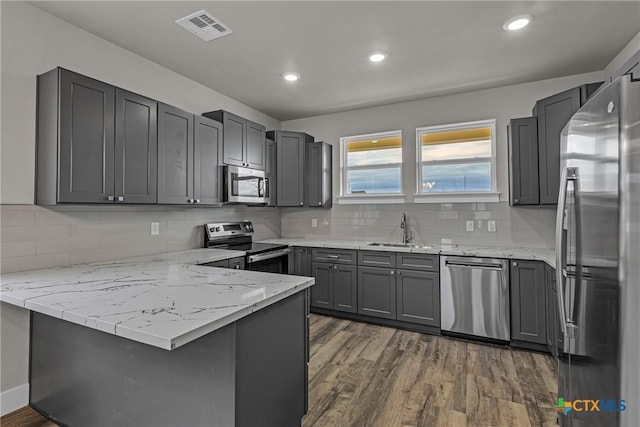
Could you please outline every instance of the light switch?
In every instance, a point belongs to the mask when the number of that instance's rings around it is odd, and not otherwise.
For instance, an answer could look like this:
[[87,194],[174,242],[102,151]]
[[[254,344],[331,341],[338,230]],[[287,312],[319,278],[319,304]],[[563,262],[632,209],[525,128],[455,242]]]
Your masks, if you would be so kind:
[[496,232],[496,224],[495,220],[489,220],[487,223],[487,228],[489,232]]
[[474,221],[472,220],[468,221],[466,221],[466,231],[470,232],[474,231]]
[[313,218],[312,221],[312,228],[317,228],[318,224],[318,220],[315,218]]
[[159,235],[159,222],[151,222],[151,235]]

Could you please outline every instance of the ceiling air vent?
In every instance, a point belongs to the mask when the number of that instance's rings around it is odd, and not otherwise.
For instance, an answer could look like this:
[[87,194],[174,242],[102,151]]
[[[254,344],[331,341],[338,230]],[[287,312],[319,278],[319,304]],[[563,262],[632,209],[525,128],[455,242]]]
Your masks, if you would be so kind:
[[195,35],[205,41],[209,41],[234,33],[231,29],[205,10],[202,10],[177,20],[176,23],[185,28]]

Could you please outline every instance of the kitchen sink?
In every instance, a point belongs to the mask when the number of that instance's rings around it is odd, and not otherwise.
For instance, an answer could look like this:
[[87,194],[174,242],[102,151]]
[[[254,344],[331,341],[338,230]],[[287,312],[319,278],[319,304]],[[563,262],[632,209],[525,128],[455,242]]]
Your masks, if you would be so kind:
[[408,243],[385,243],[375,242],[373,243],[369,243],[368,246],[387,247],[411,248],[428,249],[432,249],[432,246],[420,244]]

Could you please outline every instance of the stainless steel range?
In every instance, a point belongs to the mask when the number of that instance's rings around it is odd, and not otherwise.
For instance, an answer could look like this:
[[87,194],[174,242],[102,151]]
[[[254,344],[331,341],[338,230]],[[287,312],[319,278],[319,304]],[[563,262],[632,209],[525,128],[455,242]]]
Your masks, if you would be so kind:
[[288,273],[288,269],[290,249],[287,245],[281,244],[259,243],[253,243],[252,238],[254,231],[251,221],[245,221],[241,222],[209,223],[204,225],[205,229],[204,238],[204,247],[211,248],[246,251],[246,265],[248,270],[269,272],[285,274]]

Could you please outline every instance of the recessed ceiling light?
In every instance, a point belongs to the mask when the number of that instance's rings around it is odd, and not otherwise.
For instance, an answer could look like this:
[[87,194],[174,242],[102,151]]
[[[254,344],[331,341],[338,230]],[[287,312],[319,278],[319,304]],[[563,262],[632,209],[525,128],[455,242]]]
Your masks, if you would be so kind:
[[388,56],[387,54],[383,52],[378,51],[376,52],[372,52],[369,56],[369,60],[372,62],[380,62],[384,61],[387,57]]
[[533,16],[529,14],[519,15],[514,17],[510,19],[503,25],[503,29],[510,31],[514,31],[519,30],[525,27],[533,20]]
[[300,74],[292,72],[287,72],[283,74],[283,78],[287,81],[292,82],[294,82],[300,79]]

